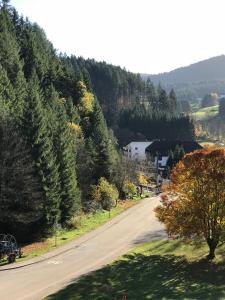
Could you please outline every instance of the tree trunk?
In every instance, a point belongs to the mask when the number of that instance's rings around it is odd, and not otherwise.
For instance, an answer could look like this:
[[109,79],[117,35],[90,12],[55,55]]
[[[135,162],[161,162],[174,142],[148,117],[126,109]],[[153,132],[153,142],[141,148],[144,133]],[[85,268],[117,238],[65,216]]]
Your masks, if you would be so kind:
[[215,250],[217,246],[219,241],[215,239],[208,238],[207,241],[207,242],[209,249],[209,253],[207,257],[210,261],[211,260],[215,258]]

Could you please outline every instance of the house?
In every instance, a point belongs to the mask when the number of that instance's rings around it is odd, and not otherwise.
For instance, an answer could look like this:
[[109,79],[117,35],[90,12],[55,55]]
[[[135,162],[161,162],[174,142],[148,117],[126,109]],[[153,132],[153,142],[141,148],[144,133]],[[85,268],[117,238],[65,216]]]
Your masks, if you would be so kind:
[[146,157],[149,159],[153,160],[155,165],[158,169],[164,170],[166,166],[170,151],[174,151],[177,145],[181,147],[183,147],[185,153],[189,153],[193,151],[198,149],[202,149],[202,146],[197,143],[198,142],[192,141],[177,141],[161,140],[157,140],[152,142],[151,142],[149,146],[146,149]]
[[123,148],[124,155],[129,159],[139,161],[146,160],[146,151],[145,153],[146,148],[153,142],[147,141],[133,141],[129,143],[129,144],[124,147]]

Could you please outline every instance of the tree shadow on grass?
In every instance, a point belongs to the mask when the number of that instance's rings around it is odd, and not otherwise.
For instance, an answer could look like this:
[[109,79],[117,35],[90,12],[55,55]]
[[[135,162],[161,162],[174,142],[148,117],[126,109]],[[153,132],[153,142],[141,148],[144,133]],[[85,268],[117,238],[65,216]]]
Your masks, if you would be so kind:
[[154,299],[220,299],[225,298],[225,263],[216,264],[210,263],[204,260],[196,262],[188,262],[183,256],[165,255],[153,255],[147,256],[140,254],[131,254],[125,256],[123,260],[118,261],[111,265],[105,267],[100,270],[93,272],[75,281],[65,288],[57,293],[48,297],[49,300],[56,300],[63,299],[70,300],[74,299],[79,300],[102,300],[115,299],[116,296],[118,300],[125,294],[127,300]]

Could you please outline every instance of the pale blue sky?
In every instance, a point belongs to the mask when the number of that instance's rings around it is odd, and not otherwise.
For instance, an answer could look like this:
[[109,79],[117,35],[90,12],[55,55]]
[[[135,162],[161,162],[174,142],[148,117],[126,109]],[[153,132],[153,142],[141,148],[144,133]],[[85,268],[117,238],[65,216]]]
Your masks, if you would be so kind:
[[16,7],[19,13],[29,17],[32,22],[37,22],[45,31],[48,38],[59,51],[87,58],[94,58],[99,61],[105,61],[125,68],[130,71],[142,73],[157,73],[166,71],[189,64],[214,56],[225,54],[225,22],[224,18],[225,0],[11,0],[11,4]]

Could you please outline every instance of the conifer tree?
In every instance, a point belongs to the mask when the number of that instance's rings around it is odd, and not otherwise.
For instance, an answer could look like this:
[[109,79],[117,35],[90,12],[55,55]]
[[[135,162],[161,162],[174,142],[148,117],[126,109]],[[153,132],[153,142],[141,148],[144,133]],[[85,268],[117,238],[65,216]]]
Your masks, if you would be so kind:
[[172,89],[169,94],[169,110],[171,113],[175,113],[177,110],[177,99],[174,89]]
[[11,83],[9,79],[8,78],[6,70],[3,68],[1,64],[0,65],[0,96],[2,100],[6,105],[6,102],[8,106],[12,106],[12,104],[15,100],[15,92]]
[[42,104],[43,104],[42,96],[38,84],[37,76],[33,75],[29,85],[28,95],[24,112],[23,120],[22,121],[24,133],[32,148],[32,154],[36,164],[36,168],[41,180],[44,197],[45,223],[48,229],[52,227],[55,222],[58,222],[60,215],[59,207],[60,203],[59,190],[59,180],[58,167],[53,150],[52,140],[50,138],[47,128],[45,116]]
[[57,160],[59,164],[59,171],[60,193],[60,208],[61,214],[60,221],[62,225],[67,225],[72,217],[77,213],[80,207],[80,193],[77,186],[76,174],[75,163],[75,143],[74,138],[69,127],[69,123],[67,120],[66,111],[65,107],[66,103],[59,99],[55,98],[56,127],[55,136],[55,141]]
[[158,94],[158,109],[161,111],[168,111],[169,107],[168,98],[166,91],[162,88],[160,84],[159,83],[157,92]]
[[21,236],[25,234],[33,235],[35,231],[36,233],[39,232],[41,221],[43,218],[43,199],[40,185],[40,181],[34,169],[34,162],[31,156],[30,150],[20,132],[9,118],[9,110],[4,107],[4,103],[0,101],[1,110],[0,113],[0,225],[1,231],[11,232],[22,238],[25,238]]
[[95,99],[95,103],[93,112],[91,118],[91,126],[92,130],[91,137],[93,141],[93,144],[95,151],[93,151],[93,157],[95,164],[94,176],[95,180],[97,180],[102,177],[104,177],[108,180],[111,179],[114,161],[113,152],[113,147],[112,142],[109,137],[107,126],[105,120],[103,116],[102,111],[97,99]]
[[7,6],[3,5],[3,6],[0,10],[0,63],[6,71],[8,77],[12,84],[16,83],[15,82],[18,71],[21,70],[21,65],[19,53],[19,46],[17,42],[12,22],[8,11]]

